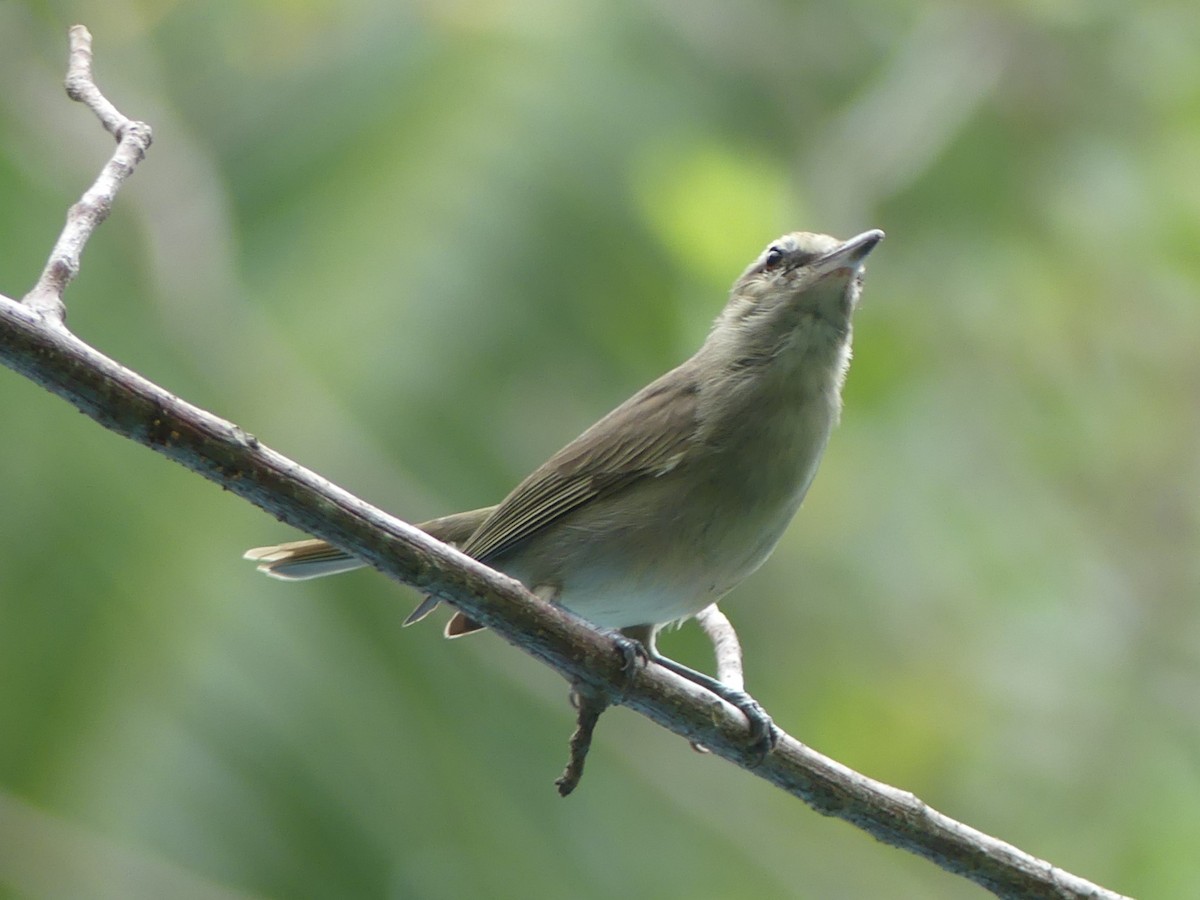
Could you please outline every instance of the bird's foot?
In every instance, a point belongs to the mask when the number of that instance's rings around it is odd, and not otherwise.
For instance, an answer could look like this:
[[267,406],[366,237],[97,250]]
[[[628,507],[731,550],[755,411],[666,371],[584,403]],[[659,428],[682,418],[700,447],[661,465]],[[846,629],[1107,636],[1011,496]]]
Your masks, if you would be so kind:
[[739,710],[746,718],[751,740],[750,751],[752,764],[759,765],[774,748],[778,740],[778,730],[770,716],[758,701],[745,691],[725,684],[717,679],[686,666],[660,654],[651,654],[651,660],[710,691]]
[[610,633],[614,641],[616,648],[622,657],[622,673],[627,679],[632,677],[639,665],[645,665],[653,658],[642,641],[628,636],[618,631],[614,631]]
[[722,697],[741,711],[747,720],[751,738],[751,750],[755,765],[760,764],[774,748],[778,740],[778,730],[771,717],[757,700],[744,691],[732,690]]

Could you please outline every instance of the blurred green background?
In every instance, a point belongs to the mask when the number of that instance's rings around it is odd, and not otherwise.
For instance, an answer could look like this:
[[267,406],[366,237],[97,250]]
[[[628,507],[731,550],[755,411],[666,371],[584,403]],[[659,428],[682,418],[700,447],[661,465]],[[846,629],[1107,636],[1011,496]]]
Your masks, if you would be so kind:
[[[123,110],[154,125],[156,144],[92,243],[68,299],[70,326],[105,352],[373,502],[412,520],[494,502],[553,449],[697,346],[740,269],[781,231],[889,232],[870,266],[843,419],[807,503],[771,562],[725,602],[746,646],[749,686],[785,728],[815,748],[1067,869],[1138,897],[1200,896],[1200,5],[1040,1],[971,3],[458,0],[234,3],[233,2],[0,3],[0,291],[18,297],[35,281],[68,207],[107,159],[112,142],[62,91],[67,25],[81,19],[94,31],[100,84]],[[95,424],[11,372],[0,371],[0,886],[19,897],[982,897],[982,890],[834,821],[620,709],[604,717],[581,789],[566,802],[553,792],[573,720],[560,678],[490,636],[445,645],[436,626],[399,630],[416,597],[370,572],[292,586],[258,577],[239,553],[294,534],[254,508]],[[666,652],[707,667],[708,652],[693,625],[663,639]]]

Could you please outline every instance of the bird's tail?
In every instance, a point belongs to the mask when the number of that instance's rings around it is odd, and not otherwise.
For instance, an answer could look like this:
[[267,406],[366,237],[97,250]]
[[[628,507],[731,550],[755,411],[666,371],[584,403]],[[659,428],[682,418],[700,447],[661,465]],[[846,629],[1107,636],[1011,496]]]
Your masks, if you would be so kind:
[[303,540],[250,549],[244,554],[244,558],[258,562],[258,570],[274,578],[290,581],[298,581],[346,572],[364,566],[358,559],[319,539]]
[[[249,549],[243,557],[258,563],[258,570],[274,578],[290,581],[304,580],[346,572],[365,566],[363,562],[326,542],[318,539],[308,539]],[[429,535],[447,543],[462,545],[495,508],[487,507],[431,520],[416,526]]]

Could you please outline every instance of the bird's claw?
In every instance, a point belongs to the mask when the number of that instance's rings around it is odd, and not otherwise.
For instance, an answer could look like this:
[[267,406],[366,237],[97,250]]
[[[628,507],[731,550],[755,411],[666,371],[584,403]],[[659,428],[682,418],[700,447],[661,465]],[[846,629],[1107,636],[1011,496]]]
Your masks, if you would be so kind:
[[734,692],[726,699],[739,709],[747,719],[751,740],[751,751],[755,765],[760,764],[775,747],[778,740],[779,732],[771,717],[757,700],[745,692]]
[[639,664],[644,665],[648,663],[651,658],[644,644],[640,641],[618,632],[612,632],[612,637],[616,647],[622,658],[622,673],[628,679],[635,673]]

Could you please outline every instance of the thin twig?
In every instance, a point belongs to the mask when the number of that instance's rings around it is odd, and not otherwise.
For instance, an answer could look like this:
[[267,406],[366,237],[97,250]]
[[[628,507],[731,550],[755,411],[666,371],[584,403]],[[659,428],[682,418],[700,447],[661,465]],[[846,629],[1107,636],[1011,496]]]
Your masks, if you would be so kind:
[[577,726],[569,741],[569,759],[563,773],[555,782],[560,796],[565,797],[574,791],[582,778],[585,761],[590,749],[594,731],[600,716],[610,705],[606,696],[593,690],[585,683],[577,683],[572,690],[572,699],[577,710]]
[[[882,841],[913,852],[1006,898],[1120,900],[1120,896],[937,812],[911,794],[864,777],[781,733],[776,747],[764,760],[755,755],[747,722],[738,710],[696,685],[656,665],[639,666],[631,673],[615,642],[562,609],[539,601],[518,583],[362,501],[262,444],[242,429],[180,399],[93,349],[63,327],[44,298],[23,305],[0,295],[0,361],[68,401],[106,427],[163,454],[300,529],[341,547],[394,579],[439,596],[597,697],[620,696],[622,704],[801,798],[816,811],[849,821]],[[90,52],[86,29],[72,29],[72,63],[85,69]],[[61,289],[67,281],[43,278],[46,292],[61,304]],[[123,144],[133,124],[113,120]],[[108,202],[131,167],[109,186]],[[580,741],[588,735],[588,723],[580,721]],[[77,268],[80,240],[72,257]]]
[[69,50],[68,69],[65,81],[65,88],[70,99],[85,104],[98,118],[107,131],[120,141],[124,130],[132,121],[123,115],[101,92],[95,82],[92,70],[92,36],[84,25],[74,25],[69,30]]
[[152,130],[145,123],[131,120],[120,113],[96,86],[92,73],[91,35],[84,25],[76,25],[69,30],[70,52],[65,86],[68,96],[91,109],[103,125],[118,141],[116,150],[93,184],[68,211],[65,225],[36,284],[23,298],[25,305],[50,321],[61,323],[65,317],[64,292],[79,270],[82,251],[96,228],[107,218],[118,190],[144,156],[152,141]]
[[741,645],[733,625],[715,603],[696,614],[695,620],[713,643],[718,679],[734,690],[745,691],[745,683]]

